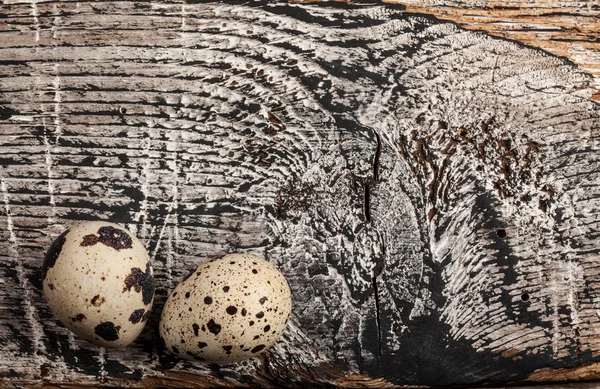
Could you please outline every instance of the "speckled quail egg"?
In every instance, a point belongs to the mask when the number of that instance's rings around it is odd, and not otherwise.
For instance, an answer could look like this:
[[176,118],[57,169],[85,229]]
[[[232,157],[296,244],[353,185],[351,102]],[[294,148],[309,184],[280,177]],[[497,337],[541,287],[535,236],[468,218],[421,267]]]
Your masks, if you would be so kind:
[[163,309],[159,326],[161,340],[169,351],[182,358],[218,363],[231,363],[250,358],[257,355],[275,343],[284,330],[291,313],[292,301],[289,287],[283,275],[271,264],[253,255],[241,254],[233,254],[201,264],[196,271],[178,285],[168,299]]
[[129,232],[119,225],[102,221],[80,222],[62,234],[53,242],[47,253],[43,266],[43,291],[50,307],[59,320],[75,334],[98,345],[106,347],[124,347],[134,341],[143,329],[150,314],[154,296],[154,279],[147,252],[141,242]]

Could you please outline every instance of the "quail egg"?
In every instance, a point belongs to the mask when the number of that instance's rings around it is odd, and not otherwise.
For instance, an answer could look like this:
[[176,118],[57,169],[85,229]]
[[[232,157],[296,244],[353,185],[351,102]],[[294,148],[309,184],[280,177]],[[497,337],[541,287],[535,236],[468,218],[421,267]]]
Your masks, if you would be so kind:
[[141,242],[129,232],[119,225],[102,221],[91,221],[76,224],[59,236],[52,244],[48,251],[42,268],[43,284],[43,291],[51,309],[63,325],[82,338],[104,347],[124,347],[134,341],[143,329],[150,314],[154,296],[154,279],[147,252]]
[[202,264],[186,279],[177,286],[166,302],[162,312],[159,330],[162,342],[169,351],[182,358],[218,363],[231,363],[254,357],[275,343],[284,330],[291,313],[292,301],[290,290],[285,278],[273,265],[253,255],[241,254],[232,254]]

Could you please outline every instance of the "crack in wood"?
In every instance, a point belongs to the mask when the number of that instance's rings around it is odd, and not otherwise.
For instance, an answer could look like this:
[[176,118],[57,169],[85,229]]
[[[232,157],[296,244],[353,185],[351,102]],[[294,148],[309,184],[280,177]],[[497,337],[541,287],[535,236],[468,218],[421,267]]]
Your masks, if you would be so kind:
[[378,350],[378,354],[380,357],[383,355],[382,350],[382,336],[381,329],[380,308],[379,295],[378,291],[377,282],[377,275],[372,278],[373,291],[375,304],[376,314],[377,334]]

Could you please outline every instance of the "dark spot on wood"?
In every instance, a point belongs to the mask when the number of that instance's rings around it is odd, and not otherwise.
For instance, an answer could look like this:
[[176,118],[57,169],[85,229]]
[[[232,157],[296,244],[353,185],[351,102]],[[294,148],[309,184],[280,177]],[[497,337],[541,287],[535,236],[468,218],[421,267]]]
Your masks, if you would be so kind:
[[259,339],[260,335],[257,335],[253,337],[253,340],[255,340]]
[[548,204],[549,204],[548,200],[544,199],[540,199],[539,202],[538,206],[539,210],[540,210],[545,213],[547,212]]
[[122,114],[123,115],[127,113],[127,109],[124,107],[120,107],[119,110],[120,114]]
[[230,287],[228,286],[224,286],[223,289],[223,291],[227,293],[230,289]]
[[259,345],[255,347],[251,350],[252,353],[256,353],[262,350],[267,346],[264,345]]
[[261,311],[257,313],[256,315],[257,319],[258,317],[259,319],[264,317],[264,313],[265,312]]
[[437,213],[437,209],[436,207],[432,207],[428,212],[428,221],[431,221],[433,218]]
[[242,308],[241,312],[242,316],[246,316],[247,312],[248,311],[244,308]]
[[200,335],[199,334],[199,330],[200,328],[198,324],[195,323],[193,324],[192,325],[195,337],[196,336]]
[[186,299],[190,297],[190,292],[186,292],[185,297]]
[[255,274],[259,273],[258,272],[256,269],[252,269],[252,273]]
[[222,347],[226,352],[226,354],[231,354],[231,349],[232,351],[233,346],[229,345],[227,346],[222,346]]
[[259,299],[260,304],[263,305],[268,299],[267,297],[263,297]]
[[100,295],[95,295],[91,300],[91,305],[98,307],[102,305],[106,300],[104,297],[100,297]]
[[44,378],[48,376],[50,372],[50,369],[51,365],[47,363],[43,363],[40,367],[40,374],[42,378]]
[[202,325],[201,329],[204,333],[206,331],[206,327],[203,325]]
[[71,318],[72,322],[79,322],[83,321],[86,317],[84,314],[80,313],[81,314],[78,314],[74,317]]
[[203,348],[208,346],[208,344],[204,342],[198,342],[198,348],[202,349]]
[[263,332],[268,332],[270,329],[271,328],[270,325],[266,325],[268,326],[265,326],[263,330],[265,331]]
[[140,322],[142,319],[145,313],[145,309],[137,309],[132,312],[128,320],[135,324]]
[[54,290],[54,285],[52,284],[48,284],[48,286],[50,290]]
[[256,323],[254,321],[250,321],[249,324],[249,326],[252,326]]
[[179,354],[179,351],[177,347],[175,346],[170,347],[172,348],[172,350],[175,354]]
[[115,228],[111,226],[103,226],[98,231],[99,237],[98,239],[101,243],[118,251],[122,249],[128,249],[132,248],[132,240],[130,236],[124,231],[120,229]]
[[212,319],[206,325],[209,331],[214,334],[216,335],[220,332],[222,327],[218,324]]
[[226,312],[230,315],[233,315],[237,313],[237,308],[234,306],[229,306],[226,308]]
[[204,303],[207,304],[212,304],[212,298],[208,296],[207,295],[204,299]]
[[179,293],[177,292],[175,292],[171,295],[174,297]]
[[528,293],[524,293],[521,295],[521,299],[524,303],[525,302],[529,301],[530,297]]
[[59,256],[61,252],[63,246],[66,240],[66,236],[70,230],[67,230],[57,237],[53,242],[47,252],[42,267],[42,280],[46,278],[47,273],[48,269],[54,267]]
[[121,326],[116,326],[111,322],[103,322],[95,327],[95,333],[99,336],[105,340],[110,341],[115,341],[119,339],[119,333]]
[[6,120],[10,119],[13,115],[18,114],[18,111],[15,110],[4,106],[0,106],[0,120]]
[[136,293],[142,292],[142,300],[145,305],[149,304],[152,300],[154,296],[155,287],[154,283],[154,279],[151,273],[149,263],[146,266],[146,272],[144,272],[139,268],[132,268],[130,274],[126,277],[124,282],[125,286],[122,292],[130,291],[133,287]]
[[92,246],[98,243],[99,240],[97,236],[93,234],[91,234],[83,237],[83,241],[80,244],[80,246],[86,247],[88,246]]
[[506,230],[504,229],[500,229],[496,231],[497,235],[497,236],[503,239],[506,238],[507,234]]

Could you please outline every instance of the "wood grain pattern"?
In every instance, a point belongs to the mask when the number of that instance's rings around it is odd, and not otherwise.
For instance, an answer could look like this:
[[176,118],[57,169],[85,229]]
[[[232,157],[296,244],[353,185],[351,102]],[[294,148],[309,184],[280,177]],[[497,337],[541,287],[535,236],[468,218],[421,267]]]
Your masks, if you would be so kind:
[[[598,284],[600,179],[600,105],[591,100],[590,78],[565,61],[533,49],[390,6],[300,5],[266,1],[189,4],[176,1],[132,2],[6,1],[0,7],[0,202],[0,311],[0,375],[14,382],[133,385],[145,382],[207,383],[213,386],[360,386],[361,376],[380,385],[440,385],[525,380],[537,369],[564,369],[600,361]],[[294,315],[282,340],[261,358],[219,367],[178,361],[160,347],[156,327],[162,304],[172,288],[202,260],[238,250],[266,257],[287,276],[294,296]],[[58,324],[40,294],[40,264],[48,244],[73,221],[97,218],[123,223],[144,241],[152,258],[157,280],[156,310],[135,346],[122,350],[100,349],[77,339]]]
[[[518,41],[530,46],[540,48],[551,53],[568,59],[579,66],[584,71],[594,75],[593,85],[597,91],[592,98],[600,102],[600,0],[511,0],[507,1],[477,0],[384,0],[383,3],[404,5],[409,12],[429,14],[441,19],[452,21],[467,29],[487,32],[493,35]],[[292,0],[301,3],[311,2],[313,0]],[[361,4],[360,0],[351,2]]]

